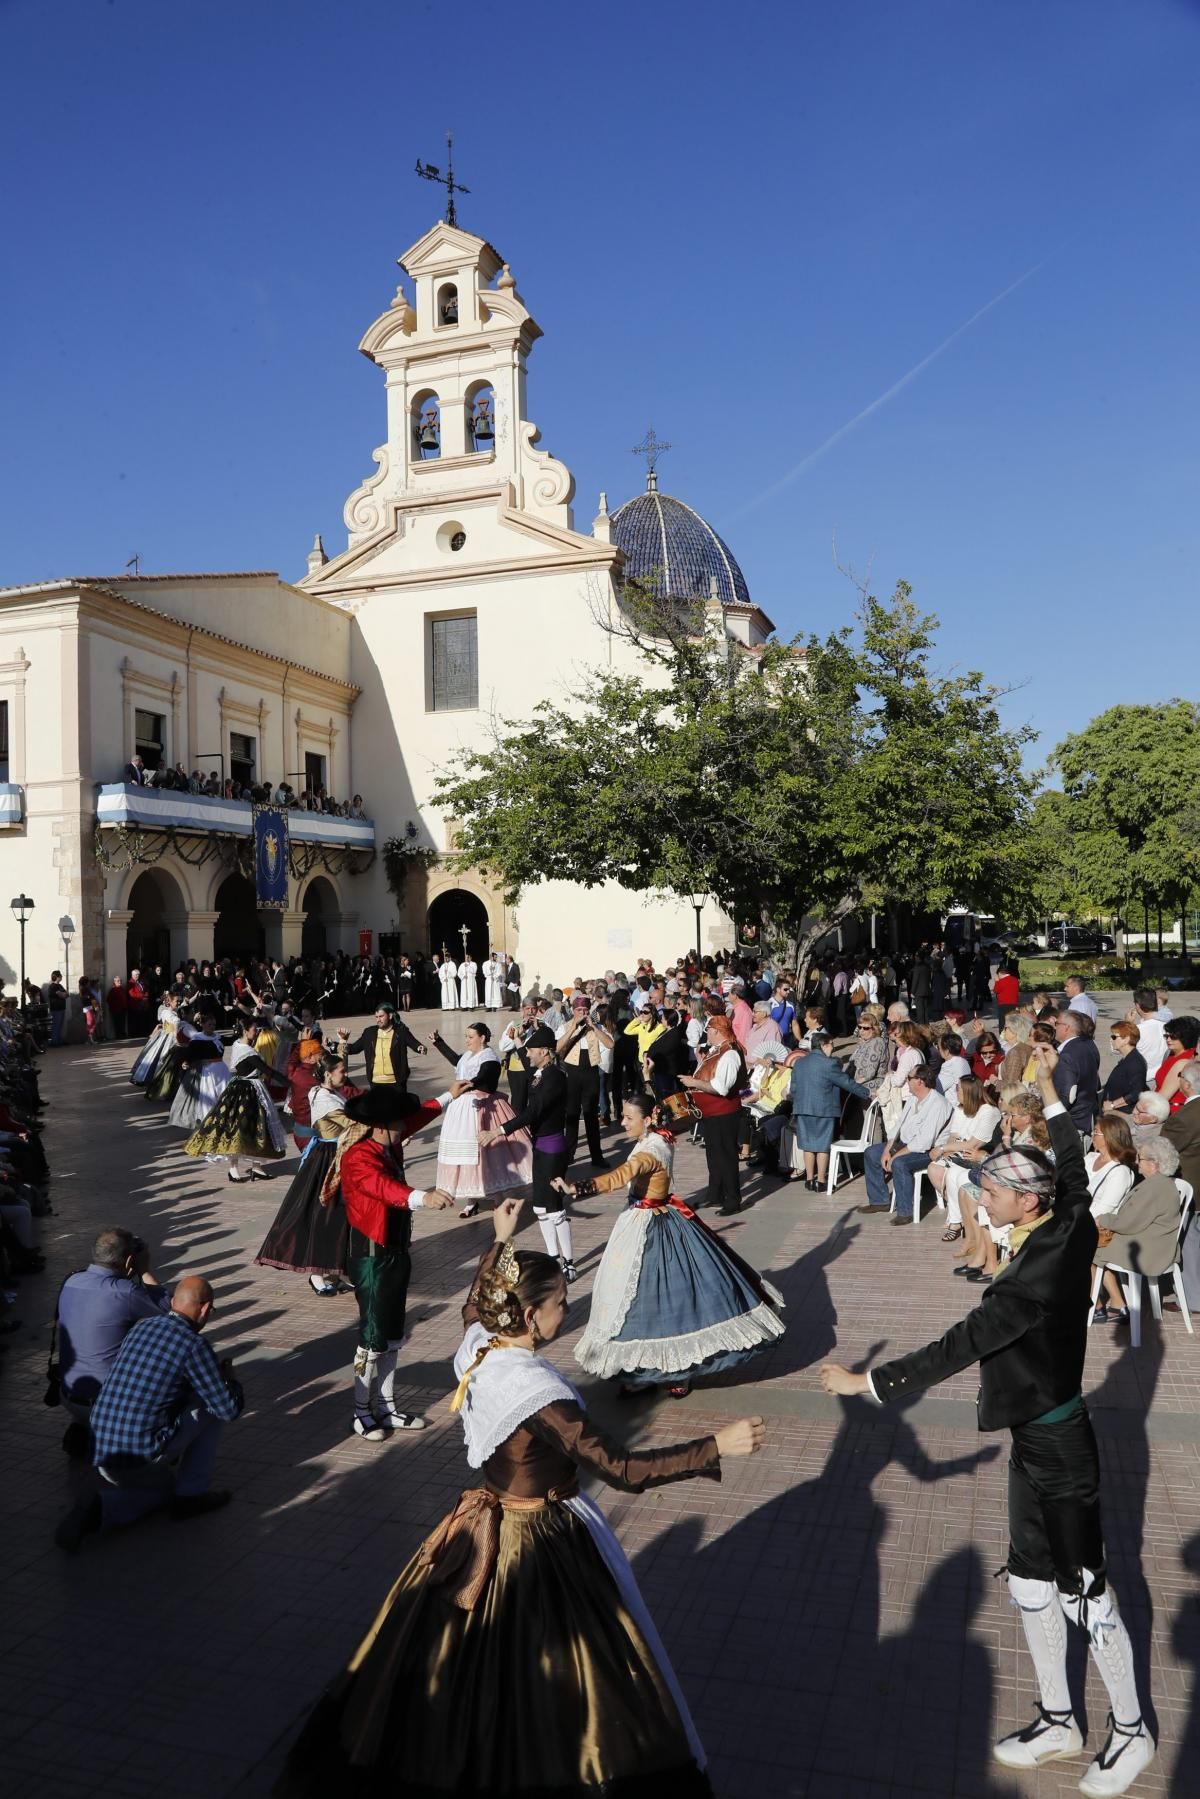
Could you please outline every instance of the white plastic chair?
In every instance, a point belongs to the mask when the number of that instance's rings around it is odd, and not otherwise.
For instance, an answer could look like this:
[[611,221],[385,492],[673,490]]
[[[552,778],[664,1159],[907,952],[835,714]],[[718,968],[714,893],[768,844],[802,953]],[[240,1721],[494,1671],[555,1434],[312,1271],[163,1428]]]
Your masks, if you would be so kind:
[[[1094,1319],[1104,1270],[1108,1269],[1117,1274],[1129,1312],[1131,1347],[1138,1348],[1141,1340],[1141,1301],[1142,1273],[1112,1261],[1098,1265],[1093,1279],[1088,1324],[1089,1329]],[[1191,1218],[1194,1196],[1192,1184],[1177,1176],[1174,1183],[1180,1196],[1180,1221],[1177,1233],[1175,1261],[1167,1272],[1172,1278],[1176,1299],[1187,1330],[1191,1334],[1195,1334],[1186,1297],[1180,1261],[1182,1241]],[[1152,1314],[1157,1320],[1162,1321],[1162,1307],[1159,1283],[1163,1276],[1147,1276]]]
[[832,1197],[836,1189],[840,1163],[855,1155],[865,1156],[866,1151],[876,1139],[876,1125],[880,1118],[881,1108],[880,1100],[872,1097],[864,1112],[861,1136],[855,1139],[847,1138],[835,1139],[830,1145],[827,1181],[827,1196]]
[[[920,1223],[921,1217],[922,1190],[928,1170],[923,1169],[918,1171],[914,1179],[913,1196],[914,1211],[913,1218],[915,1223]],[[945,1211],[947,1208],[944,1193],[939,1193],[930,1181],[929,1188],[935,1197],[936,1207]],[[895,1187],[893,1182],[892,1198],[889,1210],[894,1214],[896,1207]]]

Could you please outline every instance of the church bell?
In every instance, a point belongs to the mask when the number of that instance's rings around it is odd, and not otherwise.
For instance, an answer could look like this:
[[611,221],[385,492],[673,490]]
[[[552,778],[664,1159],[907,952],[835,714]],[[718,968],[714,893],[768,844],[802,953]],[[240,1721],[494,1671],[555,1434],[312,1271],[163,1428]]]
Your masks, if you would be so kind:
[[489,405],[486,401],[479,401],[476,406],[472,419],[472,431],[477,444],[490,444],[494,439],[495,434],[493,421]]

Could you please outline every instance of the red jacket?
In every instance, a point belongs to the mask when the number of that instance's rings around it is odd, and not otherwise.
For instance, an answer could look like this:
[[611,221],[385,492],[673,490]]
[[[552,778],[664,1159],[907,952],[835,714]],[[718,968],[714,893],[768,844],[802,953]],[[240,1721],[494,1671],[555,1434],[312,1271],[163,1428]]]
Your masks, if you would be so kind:
[[[344,1208],[351,1226],[381,1246],[387,1243],[387,1208],[408,1209],[410,1195],[414,1190],[405,1179],[402,1157],[394,1149],[368,1136],[346,1151],[341,1162],[341,1191]],[[437,1100],[427,1101],[396,1130],[405,1140],[441,1114],[442,1106]]]

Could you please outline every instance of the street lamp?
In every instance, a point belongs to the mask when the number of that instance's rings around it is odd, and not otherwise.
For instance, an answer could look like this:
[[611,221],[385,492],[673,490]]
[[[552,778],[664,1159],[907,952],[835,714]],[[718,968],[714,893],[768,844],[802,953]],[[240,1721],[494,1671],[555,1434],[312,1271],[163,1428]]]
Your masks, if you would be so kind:
[[698,961],[702,959],[701,927],[700,916],[706,902],[707,895],[703,894],[697,896],[693,894],[690,898],[690,902],[696,914],[696,952]]
[[22,893],[10,902],[12,912],[19,922],[20,934],[21,990],[20,1003],[23,1019],[27,1010],[26,987],[26,961],[25,938],[27,918],[34,908],[33,900]]
[[76,928],[73,920],[68,915],[64,915],[58,922],[58,926],[64,949],[65,963],[65,984],[69,996],[70,990],[70,972],[69,957],[70,947]]

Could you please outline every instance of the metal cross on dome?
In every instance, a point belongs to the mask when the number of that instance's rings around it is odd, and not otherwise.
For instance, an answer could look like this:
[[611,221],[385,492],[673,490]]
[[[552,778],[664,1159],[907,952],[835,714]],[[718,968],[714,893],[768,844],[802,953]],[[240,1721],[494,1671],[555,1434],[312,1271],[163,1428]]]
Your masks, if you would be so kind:
[[632,450],[633,454],[644,456],[647,464],[647,491],[657,491],[657,463],[661,455],[673,448],[669,442],[661,442],[656,437],[653,426],[651,425],[643,442]]
[[447,187],[448,197],[445,222],[452,227],[456,225],[455,193],[467,193],[471,191],[463,184],[454,179],[452,156],[452,133],[448,131],[446,135],[447,147],[447,172],[443,175],[439,167],[435,165],[424,163],[418,158],[415,167],[415,172],[419,177],[438,182]]

